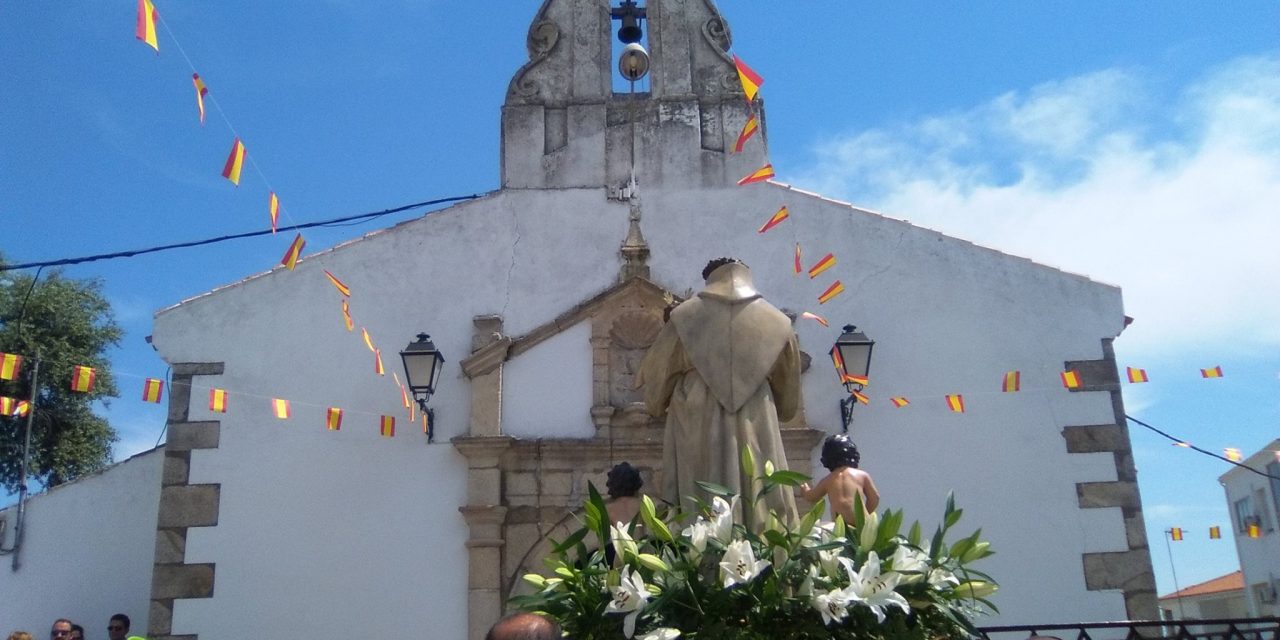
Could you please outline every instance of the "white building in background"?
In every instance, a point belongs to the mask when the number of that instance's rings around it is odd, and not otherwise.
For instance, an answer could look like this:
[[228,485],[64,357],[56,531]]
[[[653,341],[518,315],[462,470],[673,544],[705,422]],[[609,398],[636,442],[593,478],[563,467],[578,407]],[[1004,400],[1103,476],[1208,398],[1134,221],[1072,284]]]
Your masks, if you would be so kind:
[[[1243,460],[1244,466],[1264,471],[1270,478],[1236,466],[1219,478],[1224,490],[1244,581],[1244,588],[1250,616],[1275,616],[1280,614],[1277,592],[1280,588],[1280,532],[1277,520],[1280,513],[1280,438]],[[1251,535],[1250,527],[1255,527],[1256,537]]]
[[[614,463],[629,460],[643,470],[650,489],[660,486],[661,424],[645,416],[633,386],[635,365],[658,331],[666,303],[701,287],[701,269],[710,258],[734,255],[749,264],[766,299],[792,313],[819,311],[833,325],[796,324],[802,348],[815,363],[803,376],[803,409],[783,433],[791,467],[816,472],[813,446],[839,428],[842,388],[824,360],[843,323],[853,323],[876,340],[869,406],[858,406],[852,432],[885,500],[930,527],[953,489],[969,530],[981,526],[998,552],[983,567],[1001,582],[998,625],[1155,617],[1154,582],[1112,344],[1125,322],[1119,289],[778,183],[735,184],[767,162],[767,121],[757,101],[762,133],[732,153],[749,113],[730,55],[730,31],[712,0],[649,0],[644,24],[652,57],[649,93],[613,93],[612,27],[606,0],[545,0],[528,33],[530,60],[515,73],[502,112],[502,185],[499,191],[305,257],[292,272],[278,267],[157,312],[153,344],[173,368],[167,445],[137,494],[158,496],[151,558],[113,558],[121,568],[150,574],[148,614],[134,618],[153,640],[336,635],[391,637],[428,629],[432,638],[481,638],[526,570],[538,570],[548,536],[562,536],[587,489]],[[367,329],[393,371],[399,349],[425,330],[449,358],[438,394],[435,444],[404,419],[400,396],[389,376],[377,376],[359,329]],[[56,565],[63,534],[33,506],[28,553],[32,566]],[[42,578],[26,570],[0,578],[8,602],[24,603]],[[797,243],[809,264],[831,251],[839,264],[816,280],[792,272]],[[46,625],[45,609],[5,606],[0,627]],[[349,284],[356,331],[347,332],[326,269]],[[212,413],[206,400],[214,387],[229,392],[227,412]],[[378,437],[379,415],[400,416],[396,438]],[[1021,370],[1022,392],[998,393],[1003,374]],[[1063,370],[1079,371],[1085,386],[1070,393],[1058,381]],[[756,229],[784,205],[791,217],[764,235]],[[847,292],[819,307],[817,295],[839,278]],[[967,412],[949,413],[942,396],[966,392]],[[274,419],[270,398],[291,399],[292,419]],[[132,497],[123,489],[93,499],[103,510]],[[325,430],[326,409],[345,408],[341,431]],[[71,584],[61,595],[72,603],[80,590],[103,587]],[[912,404],[896,410],[888,396],[907,396]],[[78,482],[60,492],[88,492]]]
[[[1195,584],[1159,598],[1159,603],[1161,618],[1165,620],[1223,619],[1248,617],[1248,608],[1245,594],[1243,572],[1238,570],[1201,583]],[[1193,627],[1187,630],[1194,634],[1205,633],[1204,629]]]

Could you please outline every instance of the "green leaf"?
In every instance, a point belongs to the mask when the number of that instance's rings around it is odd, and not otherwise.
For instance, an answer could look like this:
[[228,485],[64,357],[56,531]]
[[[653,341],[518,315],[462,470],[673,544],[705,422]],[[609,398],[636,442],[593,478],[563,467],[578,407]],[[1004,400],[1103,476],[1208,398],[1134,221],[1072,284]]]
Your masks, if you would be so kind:
[[963,512],[963,509],[955,509],[947,513],[945,517],[945,527],[949,529],[959,521]]
[[651,499],[647,496],[642,496],[640,510],[643,522],[648,530],[659,539],[668,543],[674,543],[674,538],[672,533],[665,523],[657,518],[655,507]]
[[704,481],[695,481],[696,484],[705,491],[713,495],[730,498],[736,495],[732,490],[722,485]]
[[836,515],[833,531],[833,535],[837,538],[846,538],[848,534],[848,525],[844,520],[842,515]]
[[796,532],[800,539],[808,537],[819,519],[826,509],[826,502],[825,498],[820,498],[812,507],[802,520]]
[[922,535],[921,529],[919,521],[914,521],[910,529],[907,538],[910,544],[915,547],[919,547]]
[[749,445],[743,444],[740,454],[740,458],[741,468],[744,476],[753,478],[756,474],[756,459]]
[[799,472],[787,470],[778,470],[766,477],[768,480],[777,484],[786,486],[797,487],[809,480],[809,476]]
[[574,547],[585,538],[589,531],[586,527],[578,529],[562,542],[554,545],[553,554],[562,554]]
[[766,540],[775,547],[780,547],[784,548],[788,547],[786,535],[779,531],[772,529],[767,529],[763,534]]

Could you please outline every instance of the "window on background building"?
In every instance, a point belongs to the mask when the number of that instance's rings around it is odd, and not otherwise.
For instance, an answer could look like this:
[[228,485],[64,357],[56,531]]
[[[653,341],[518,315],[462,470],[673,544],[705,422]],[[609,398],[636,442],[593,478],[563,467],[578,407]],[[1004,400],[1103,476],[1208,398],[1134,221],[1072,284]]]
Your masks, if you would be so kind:
[[1252,501],[1252,496],[1246,496],[1234,502],[1235,520],[1237,532],[1242,535],[1246,533],[1249,525],[1255,522],[1256,516]]
[[1270,516],[1268,506],[1270,501],[1267,498],[1265,489],[1260,488],[1255,491],[1254,500],[1255,514],[1261,530],[1269,532],[1273,530],[1273,520]]
[[1280,461],[1276,461],[1268,464],[1266,468],[1267,473],[1271,476],[1270,481],[1270,486],[1273,500],[1272,501],[1276,513],[1280,515]]
[[1276,602],[1276,593],[1271,583],[1258,583],[1251,586],[1252,594],[1258,605],[1259,610],[1264,609],[1264,605],[1272,604]]

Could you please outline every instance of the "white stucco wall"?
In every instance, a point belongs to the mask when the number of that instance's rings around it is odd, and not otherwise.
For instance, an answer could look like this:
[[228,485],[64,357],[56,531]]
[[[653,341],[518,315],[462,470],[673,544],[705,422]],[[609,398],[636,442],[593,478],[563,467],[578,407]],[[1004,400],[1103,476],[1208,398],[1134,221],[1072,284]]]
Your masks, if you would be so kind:
[[[130,616],[135,633],[145,632],[148,621],[156,520],[163,450],[157,449],[132,457],[106,470],[31,498],[28,503],[20,570],[11,572],[12,556],[0,556],[0,631],[27,630],[38,638],[46,638],[53,621],[63,616],[85,626],[91,637],[105,636],[105,627],[111,615],[122,612]],[[13,545],[15,506],[1,512],[7,521],[5,547]]]
[[[1220,477],[1231,522],[1229,531],[1233,536],[1244,578],[1245,601],[1251,616],[1269,616],[1280,615],[1280,603],[1274,602],[1268,603],[1260,602],[1254,591],[1255,585],[1271,583],[1275,589],[1280,589],[1280,515],[1277,511],[1277,501],[1269,479],[1236,466]],[[1254,509],[1262,519],[1259,538],[1249,538],[1246,531],[1240,528],[1234,503],[1247,496],[1252,497]],[[1268,465],[1276,461],[1274,451],[1280,449],[1280,439],[1276,439],[1243,461],[1246,466],[1261,470],[1268,470]],[[1258,501],[1260,491],[1264,500]]]
[[[194,410],[191,419],[222,418],[222,448],[193,453],[191,482],[222,482],[220,526],[190,533],[187,562],[217,562],[215,598],[176,605],[173,632],[225,638],[237,632],[322,635],[334,628],[353,628],[374,636],[406,628],[432,628],[442,638],[464,637],[467,529],[456,509],[465,502],[465,464],[447,440],[466,431],[470,395],[457,364],[470,348],[473,315],[499,314],[515,338],[549,321],[616,282],[628,211],[597,188],[499,192],[307,258],[292,273],[278,270],[159,313],[153,340],[169,362],[225,361],[226,373],[215,383],[232,391],[231,412],[221,417]],[[996,601],[1004,613],[990,624],[1119,619],[1126,615],[1120,593],[1085,591],[1081,553],[1127,550],[1119,509],[1078,510],[1075,482],[1115,480],[1111,454],[1067,455],[1062,427],[1115,422],[1108,393],[1067,393],[1057,380],[1064,360],[1101,358],[1101,339],[1119,334],[1123,313],[1118,289],[774,184],[682,192],[642,189],[644,233],[651,247],[652,280],[676,293],[701,287],[700,271],[709,258],[733,254],[753,267],[759,289],[778,307],[824,314],[830,330],[804,320],[797,326],[803,349],[815,357],[804,384],[810,424],[838,431],[841,389],[824,358],[842,323],[855,323],[876,340],[871,405],[856,407],[853,433],[886,502],[931,526],[951,489],[965,512],[961,535],[981,526],[998,552],[984,567],[1004,585]],[[585,323],[538,346],[504,366],[504,428],[520,437],[589,435],[590,351]],[[400,369],[395,353],[419,331],[428,331],[450,360],[435,398],[438,445],[427,447],[419,431],[406,427],[394,441],[376,437],[376,413],[402,414],[395,385],[372,374],[371,356],[358,336],[342,329],[337,297],[320,270],[330,269],[352,287],[352,313],[382,347],[388,368]],[[801,242],[808,263],[832,250],[840,264],[815,282],[790,273],[793,243]],[[295,418],[286,424],[268,417],[271,395],[294,399]],[[325,433],[322,411],[331,404],[349,409],[342,433]],[[1022,370],[1024,392],[998,394],[1000,376],[1008,369]],[[792,218],[764,236],[755,232],[760,223],[784,203]],[[846,294],[819,308],[817,294],[837,276],[845,282]],[[970,413],[949,414],[941,396],[964,391]],[[889,394],[908,396],[913,404],[897,411],[886,401]],[[202,408],[209,380],[197,378],[194,404]]]

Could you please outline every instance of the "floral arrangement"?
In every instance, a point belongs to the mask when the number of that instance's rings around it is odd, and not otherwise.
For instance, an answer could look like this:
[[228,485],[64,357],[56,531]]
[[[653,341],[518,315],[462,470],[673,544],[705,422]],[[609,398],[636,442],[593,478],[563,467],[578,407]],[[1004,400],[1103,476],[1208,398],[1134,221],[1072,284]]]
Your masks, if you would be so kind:
[[[963,514],[949,495],[941,524],[928,542],[922,538],[918,521],[902,536],[902,510],[856,517],[864,510],[855,504],[855,522],[818,523],[826,504],[821,500],[791,529],[775,518],[761,532],[733,523],[740,498],[748,507],[771,491],[792,489],[808,478],[801,473],[775,469],[767,461],[749,496],[735,496],[728,489],[709,483],[698,484],[713,496],[710,504],[697,500],[698,510],[690,515],[673,510],[660,514],[647,496],[643,498],[638,523],[609,523],[604,500],[592,485],[584,511],[584,526],[555,546],[547,562],[554,576],[524,575],[537,592],[512,598],[513,607],[554,617],[575,640],[771,639],[948,640],[976,636],[970,617],[996,610],[986,597],[996,591],[995,582],[968,565],[993,553],[978,531],[949,545],[945,538]],[[754,477],[754,460],[744,451],[743,466]]]

